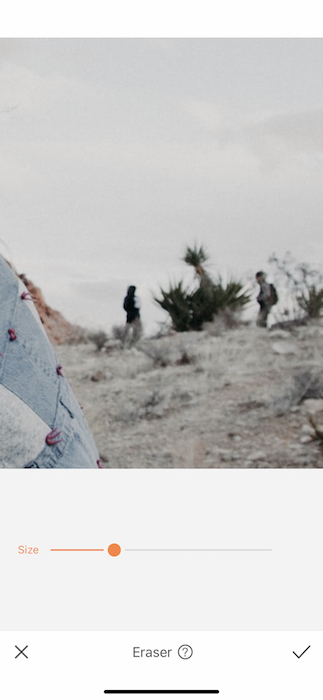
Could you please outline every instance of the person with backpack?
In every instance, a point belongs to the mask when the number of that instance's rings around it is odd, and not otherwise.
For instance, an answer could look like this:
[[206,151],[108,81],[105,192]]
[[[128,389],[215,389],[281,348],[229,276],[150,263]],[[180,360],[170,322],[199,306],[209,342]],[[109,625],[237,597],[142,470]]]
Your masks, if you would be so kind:
[[124,298],[123,307],[127,315],[124,339],[125,343],[131,330],[132,332],[132,343],[135,343],[139,338],[141,334],[142,330],[140,315],[140,309],[138,300],[135,293],[136,291],[136,287],[132,285],[128,287],[126,298]]
[[257,301],[260,307],[256,323],[260,327],[267,327],[268,316],[270,312],[272,307],[278,302],[278,297],[277,292],[273,284],[267,282],[265,273],[262,271],[258,271],[255,276],[260,288],[259,293],[257,297]]

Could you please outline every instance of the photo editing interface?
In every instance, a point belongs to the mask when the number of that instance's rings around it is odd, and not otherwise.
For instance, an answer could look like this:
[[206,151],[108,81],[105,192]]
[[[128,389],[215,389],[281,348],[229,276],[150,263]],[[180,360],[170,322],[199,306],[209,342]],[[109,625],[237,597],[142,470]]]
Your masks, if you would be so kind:
[[323,698],[322,662],[323,658],[322,470],[182,470],[22,471],[8,470],[1,473],[1,565],[0,697],[9,700],[94,700],[108,696],[112,698],[181,698],[216,696],[230,700],[298,700]]
[[[0,700],[155,700],[311,700],[323,700],[323,370],[322,174],[323,170],[322,90],[323,38],[273,38],[270,33],[273,2],[262,13],[244,4],[185,2],[144,2],[101,3],[104,16],[93,3],[78,3],[67,21],[69,0],[63,2],[63,38],[54,38],[59,12],[32,11],[32,0],[15,17],[48,18],[50,34],[0,39],[0,171],[1,211],[0,260]],[[285,28],[299,16],[300,34],[315,15],[306,4],[307,13],[287,10]],[[229,29],[221,39],[221,12],[228,7]],[[247,24],[246,39],[230,26],[243,18]],[[85,36],[70,37],[85,12]],[[116,8],[128,30],[113,32]],[[166,6],[174,30],[164,33],[162,22]],[[259,32],[249,29],[251,19],[262,22]],[[131,22],[138,18],[138,31],[132,37]],[[94,18],[98,25],[98,38],[90,31]],[[150,26],[147,32],[140,28],[144,16]],[[276,11],[281,26],[283,0]]]

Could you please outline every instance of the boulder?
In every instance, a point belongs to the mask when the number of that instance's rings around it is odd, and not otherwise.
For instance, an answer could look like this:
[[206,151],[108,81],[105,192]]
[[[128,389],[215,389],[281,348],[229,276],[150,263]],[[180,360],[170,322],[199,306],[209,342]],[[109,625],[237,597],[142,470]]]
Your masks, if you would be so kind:
[[297,354],[297,347],[295,343],[287,341],[282,340],[276,342],[272,344],[272,347],[275,353],[281,355],[293,355]]
[[75,325],[68,322],[60,312],[51,308],[46,302],[40,288],[34,285],[32,281],[27,278],[25,274],[18,275],[30,293],[34,300],[35,305],[50,341],[54,344],[61,344],[65,342],[76,340],[76,338],[82,334],[82,329]]

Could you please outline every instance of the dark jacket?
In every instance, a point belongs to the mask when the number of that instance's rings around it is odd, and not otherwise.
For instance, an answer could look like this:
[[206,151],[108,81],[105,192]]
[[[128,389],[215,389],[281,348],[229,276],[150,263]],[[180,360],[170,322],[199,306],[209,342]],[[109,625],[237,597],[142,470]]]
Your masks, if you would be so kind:
[[132,323],[136,318],[140,318],[140,312],[138,307],[136,306],[137,302],[135,295],[136,287],[134,286],[130,286],[127,291],[127,295],[124,299],[123,307],[127,314],[127,323]]

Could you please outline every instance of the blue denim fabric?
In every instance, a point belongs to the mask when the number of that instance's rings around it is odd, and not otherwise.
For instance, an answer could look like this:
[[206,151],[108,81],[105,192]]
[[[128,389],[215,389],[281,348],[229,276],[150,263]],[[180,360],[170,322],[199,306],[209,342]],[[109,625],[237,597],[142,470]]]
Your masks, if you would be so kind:
[[[59,361],[51,345],[27,305],[33,302],[23,300],[19,293],[18,278],[0,255],[0,383],[24,402],[53,430],[59,431],[57,444],[50,445],[45,442],[44,447],[34,460],[21,466],[25,468],[98,468],[99,456],[87,423],[66,379],[57,372]],[[7,329],[14,329],[17,339],[11,340]]]

